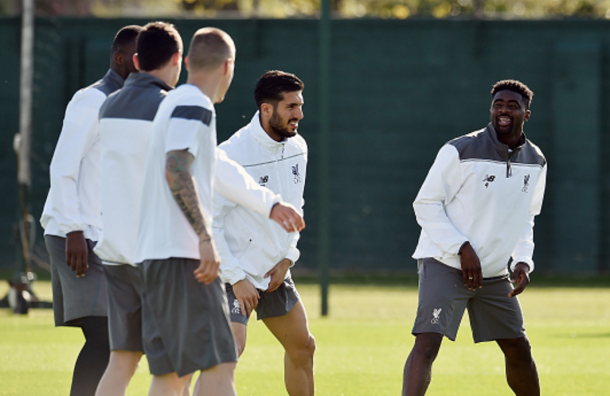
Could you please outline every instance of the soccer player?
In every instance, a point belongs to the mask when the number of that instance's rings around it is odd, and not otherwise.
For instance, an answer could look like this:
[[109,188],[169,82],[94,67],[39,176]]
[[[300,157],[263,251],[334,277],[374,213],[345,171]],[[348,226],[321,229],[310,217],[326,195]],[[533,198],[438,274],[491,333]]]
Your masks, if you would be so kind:
[[[248,321],[252,310],[257,310],[257,320],[262,320],[285,349],[285,385],[289,395],[314,395],[313,357],[315,349],[315,341],[308,328],[307,316],[289,271],[298,259],[300,254],[297,248],[299,233],[286,234],[273,222],[245,207],[234,203],[217,194],[214,199],[214,235],[221,262],[221,278],[225,281],[232,325],[239,355],[243,353],[245,347]],[[305,140],[297,133],[299,121],[303,118],[303,83],[296,75],[280,71],[269,71],[259,79],[254,94],[258,110],[248,124],[219,146],[232,159],[239,163],[261,184],[282,195],[284,199],[302,211],[307,158],[307,146]]]
[[111,51],[110,69],[102,79],[76,93],[67,106],[62,129],[50,166],[50,189],[40,222],[45,231],[45,242],[50,257],[54,306],[55,325],[80,327],[86,340],[75,365],[70,395],[94,395],[98,383],[108,363],[110,351],[108,338],[106,282],[100,260],[92,251],[101,232],[101,194],[100,155],[98,114],[101,106],[108,95],[123,86],[125,78],[132,72],[136,71],[132,60],[135,49],[135,40],[142,27],[131,25],[120,29],[114,39]]
[[[419,284],[419,304],[414,326],[415,344],[406,362],[404,370],[403,396],[424,395],[431,380],[432,365],[439,351],[443,337],[455,340],[464,310],[468,310],[474,342],[496,341],[505,356],[507,381],[514,393],[519,396],[540,396],[539,380],[529,341],[526,335],[522,313],[517,297],[529,283],[529,274],[534,269],[533,254],[533,235],[534,217],[540,212],[544,195],[547,167],[546,160],[539,148],[526,138],[522,127],[529,118],[533,92],[524,84],[513,79],[496,82],[491,91],[490,122],[485,128],[451,140],[441,148],[413,204],[417,220],[423,230],[413,257],[418,260]],[[510,259],[513,276],[509,279],[508,266]]]
[[[224,185],[227,194],[234,183],[224,177],[240,176],[240,168],[232,167],[233,173],[223,171],[223,179],[215,177],[216,151],[216,120],[214,104],[222,102],[233,78],[236,47],[228,34],[216,28],[202,28],[193,35],[185,63],[189,72],[186,84],[169,93],[161,104],[154,121],[148,150],[135,261],[142,264],[145,301],[142,312],[145,351],[153,378],[149,395],[177,394],[187,380],[186,375],[201,370],[199,385],[194,389],[197,395],[234,395],[235,344],[228,319],[228,312],[224,288],[218,277],[219,260],[211,235],[212,190],[214,182]],[[276,218],[289,231],[300,231],[305,225],[295,209],[270,201],[249,199],[260,193],[254,190],[240,191],[243,197],[235,197],[239,201],[253,201],[262,215],[278,211]],[[231,163],[218,151],[218,171]]]
[[[109,321],[111,352],[109,365],[95,395],[123,395],[143,353],[141,320],[142,290],[140,267],[135,264],[137,233],[139,211],[133,209],[141,206],[147,147],[153,119],[163,98],[177,83],[181,69],[183,44],[180,35],[173,25],[163,22],[153,22],[144,26],[137,39],[137,51],[134,60],[140,72],[130,75],[123,88],[109,97],[100,110],[100,131],[102,150],[102,185],[103,233],[95,251],[102,260],[107,278],[109,299]],[[230,179],[230,191],[244,192],[251,206],[258,202],[265,206],[280,202],[271,212],[272,219],[283,210],[291,210],[272,192],[260,187],[244,172],[240,174],[236,164],[230,164],[228,160],[219,160],[220,170],[215,176],[221,180]],[[236,177],[227,176],[227,172],[237,173]],[[226,183],[217,183],[218,188],[222,189]],[[248,176],[241,184],[240,176]],[[183,394],[189,394],[187,385]],[[258,190],[258,197],[255,192],[245,190]]]
[[100,133],[102,156],[102,192],[103,230],[101,239],[94,250],[103,263],[108,287],[108,318],[111,354],[109,364],[96,392],[97,396],[123,396],[143,354],[141,316],[142,283],[140,269],[135,264],[135,248],[147,147],[152,121],[163,98],[177,84],[181,69],[183,42],[178,32],[172,24],[161,22],[153,22],[144,26],[137,39],[137,52],[133,60],[140,72],[131,74],[126,81],[124,87],[109,97],[104,103],[100,111]]

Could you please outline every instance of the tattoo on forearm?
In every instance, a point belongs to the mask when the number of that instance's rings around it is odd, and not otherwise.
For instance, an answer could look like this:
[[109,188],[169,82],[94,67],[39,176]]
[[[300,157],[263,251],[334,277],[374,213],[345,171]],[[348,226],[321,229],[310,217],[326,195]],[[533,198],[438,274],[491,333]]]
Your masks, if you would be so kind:
[[171,191],[178,205],[197,234],[201,238],[211,238],[202,211],[198,194],[194,180],[190,172],[190,167],[193,161],[193,156],[186,150],[180,151],[171,151],[166,154],[166,177]]

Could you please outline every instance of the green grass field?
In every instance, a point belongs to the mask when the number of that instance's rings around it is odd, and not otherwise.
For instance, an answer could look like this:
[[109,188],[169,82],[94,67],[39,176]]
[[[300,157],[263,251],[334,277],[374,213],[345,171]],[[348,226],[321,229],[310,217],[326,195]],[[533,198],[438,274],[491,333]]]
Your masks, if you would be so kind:
[[[416,307],[417,295],[414,287],[336,285],[331,287],[329,317],[321,318],[319,288],[314,285],[300,285],[299,289],[309,314],[311,330],[317,341],[315,368],[317,394],[323,396],[396,396],[400,394],[403,364],[413,342],[410,330]],[[609,395],[610,386],[610,288],[560,288],[531,286],[521,297],[527,327],[540,373],[543,396]],[[52,310],[31,310],[28,316],[15,316],[7,308],[0,311],[0,395],[23,396],[68,395],[72,368],[83,339],[79,329],[53,328]],[[464,321],[456,342],[445,341],[434,367],[433,378],[428,395],[504,396],[512,394],[505,382],[502,354],[494,343],[473,345],[468,322]],[[242,396],[257,396],[284,395],[281,347],[260,322],[252,321],[249,327],[248,343],[236,374],[238,393]],[[150,378],[144,358],[129,390],[128,395],[146,395]],[[49,283],[40,281],[34,284],[34,291],[44,299],[51,299]],[[5,296],[7,285],[3,282],[0,286],[0,296]]]

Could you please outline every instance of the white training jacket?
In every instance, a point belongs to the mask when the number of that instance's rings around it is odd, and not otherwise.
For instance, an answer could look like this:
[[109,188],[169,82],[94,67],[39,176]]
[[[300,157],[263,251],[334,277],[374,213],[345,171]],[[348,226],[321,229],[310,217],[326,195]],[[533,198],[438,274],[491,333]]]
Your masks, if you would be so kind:
[[173,197],[165,176],[166,152],[187,149],[195,157],[191,167],[191,173],[195,181],[204,217],[208,223],[212,224],[212,208],[213,190],[221,193],[241,205],[245,205],[268,219],[273,206],[281,201],[281,197],[269,190],[258,185],[243,168],[228,158],[224,152],[216,147],[216,116],[213,103],[199,88],[191,84],[185,84],[168,93],[160,104],[150,128],[150,134],[143,172],[144,178],[140,200],[138,227],[136,234],[135,263],[139,264],[147,260],[161,260],[171,258],[185,258],[198,260],[200,258],[198,238],[195,232]]
[[534,217],[540,213],[544,196],[547,168],[546,160],[539,148],[523,136],[522,143],[512,151],[498,140],[494,127],[490,123],[486,128],[454,139],[441,148],[413,204],[417,220],[422,229],[417,247],[413,255],[414,259],[434,258],[451,267],[462,269],[458,252],[464,242],[469,241],[480,259],[484,278],[507,275],[509,261],[512,256],[512,266],[522,261],[530,267],[530,271],[534,269],[533,254],[534,246],[533,237]]
[[[213,227],[215,243],[221,260],[220,272],[222,281],[232,284],[247,278],[258,290],[267,290],[271,278],[265,278],[265,274],[284,258],[288,258],[294,264],[300,255],[297,245],[300,233],[286,233],[280,226],[270,219],[252,211],[240,204],[236,204],[220,194],[214,194],[214,216]],[[258,111],[249,124],[237,132],[228,140],[222,143],[219,148],[225,151],[228,157],[240,164],[258,183],[281,195],[284,201],[292,205],[302,215],[304,202],[303,197],[307,160],[307,146],[305,141],[300,135],[278,142],[270,138],[261,126]]]
[[77,91],[67,106],[61,131],[50,166],[50,188],[40,221],[46,235],[64,237],[69,233],[75,231],[83,231],[86,238],[95,242],[99,239],[102,224],[101,215],[101,176],[100,169],[101,155],[99,143],[99,130],[98,115],[100,108],[108,95],[122,87],[124,82],[123,78],[110,69],[103,78],[90,86]]
[[[100,142],[101,146],[103,230],[94,251],[105,265],[136,265],[136,248],[140,210],[142,199],[147,150],[153,121],[161,102],[172,88],[158,78],[144,72],[130,74],[122,89],[110,96],[104,103],[100,111]],[[224,153],[216,150],[216,168],[214,186],[225,194],[268,216],[273,205],[281,200],[279,196],[260,186],[236,163],[228,159]]]

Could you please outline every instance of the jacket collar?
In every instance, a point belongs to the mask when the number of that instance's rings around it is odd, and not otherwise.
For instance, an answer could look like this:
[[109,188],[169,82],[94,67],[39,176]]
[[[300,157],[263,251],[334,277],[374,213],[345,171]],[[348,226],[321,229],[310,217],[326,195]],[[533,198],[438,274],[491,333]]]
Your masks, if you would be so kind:
[[[505,144],[499,141],[495,129],[491,123],[489,123],[486,128],[486,133],[492,141],[495,147],[500,151],[504,153],[510,153],[511,151],[509,147]],[[520,139],[518,146],[511,150],[514,152],[521,150],[525,144],[527,140],[525,132],[523,132]]]
[[118,73],[111,69],[109,69],[105,76],[104,76],[102,80],[107,84],[114,90],[120,89],[123,85],[124,85],[125,81]]
[[137,73],[131,73],[125,82],[125,85],[143,86],[154,85],[158,86],[164,90],[169,91],[174,88],[171,87],[162,80],[148,73],[144,72],[139,72]]
[[259,111],[257,111],[252,118],[250,123],[248,129],[250,129],[253,136],[263,147],[270,149],[280,148],[285,145],[286,140],[278,142],[271,138],[263,128],[260,122]]

